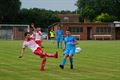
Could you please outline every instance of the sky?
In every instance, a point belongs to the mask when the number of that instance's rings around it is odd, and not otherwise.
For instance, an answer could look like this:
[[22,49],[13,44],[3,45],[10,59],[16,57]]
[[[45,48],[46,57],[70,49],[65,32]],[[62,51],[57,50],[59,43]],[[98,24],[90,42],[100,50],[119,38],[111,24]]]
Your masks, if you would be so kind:
[[26,9],[33,8],[38,8],[50,10],[56,11],[55,10],[59,11],[64,10],[74,11],[78,8],[75,6],[75,4],[77,0],[20,0],[22,4],[21,7],[22,8],[28,8]]

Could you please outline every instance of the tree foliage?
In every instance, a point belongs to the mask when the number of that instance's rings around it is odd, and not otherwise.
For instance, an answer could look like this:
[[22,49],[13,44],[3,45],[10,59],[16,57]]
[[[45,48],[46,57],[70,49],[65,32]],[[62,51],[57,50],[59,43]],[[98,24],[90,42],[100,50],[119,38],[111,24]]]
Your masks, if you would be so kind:
[[20,9],[21,3],[19,0],[0,0],[0,23],[5,24],[31,24],[33,21],[36,25],[36,26],[40,27],[45,28],[52,24],[56,22],[59,22],[59,19],[56,17],[55,12],[48,10],[35,8],[31,9]]
[[[101,14],[102,13],[107,13],[111,15],[116,16],[119,20],[120,18],[120,14],[119,16],[120,10],[119,11],[120,5],[120,0],[78,0],[76,6],[77,4],[78,10],[80,14],[83,18],[89,17],[91,19],[92,17],[92,19],[96,17],[96,16]],[[88,15],[85,15],[86,14]]]
[[61,11],[54,11],[42,9],[36,8],[27,9],[23,8],[25,9],[20,9],[21,5],[21,4],[20,0],[0,0],[0,23],[5,24],[31,24],[33,21],[36,25],[36,26],[44,28],[46,28],[50,25],[56,22],[59,22],[60,21],[59,18],[57,18],[56,14],[64,14],[73,13],[77,13],[74,11],[63,11],[65,10]]
[[97,22],[112,22],[117,19],[115,18],[117,17],[107,14],[109,13],[102,13],[95,18]]
[[58,19],[53,11],[51,11],[43,9],[34,8],[32,9],[21,9],[16,19],[16,23],[23,24],[31,24],[33,21],[36,25],[36,26],[44,28],[46,28],[50,25],[56,22],[59,22],[60,21],[59,18]]
[[15,17],[20,9],[21,3],[19,0],[0,0],[0,23],[8,21],[10,22],[13,21]]

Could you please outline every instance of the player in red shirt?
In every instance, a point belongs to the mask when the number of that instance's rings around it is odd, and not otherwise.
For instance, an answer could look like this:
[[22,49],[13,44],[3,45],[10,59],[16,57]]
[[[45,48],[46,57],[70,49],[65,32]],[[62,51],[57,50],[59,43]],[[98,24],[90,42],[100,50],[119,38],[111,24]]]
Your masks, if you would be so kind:
[[35,54],[41,57],[42,59],[40,69],[42,71],[46,70],[44,69],[46,61],[46,57],[57,58],[58,58],[58,52],[57,52],[54,54],[49,54],[43,51],[37,43],[36,45],[36,43],[31,37],[30,33],[28,32],[27,31],[24,35],[25,37],[21,51],[19,58],[22,58],[24,54],[25,48],[30,48],[34,54]]

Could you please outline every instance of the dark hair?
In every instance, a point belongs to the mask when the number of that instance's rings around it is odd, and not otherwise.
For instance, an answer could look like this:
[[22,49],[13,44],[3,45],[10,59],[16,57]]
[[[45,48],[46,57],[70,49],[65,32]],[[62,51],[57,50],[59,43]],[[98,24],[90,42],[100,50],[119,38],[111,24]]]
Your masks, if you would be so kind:
[[25,32],[24,35],[25,38],[27,35],[28,34],[30,34],[30,32]]
[[69,31],[72,32],[70,31],[72,30],[68,29],[65,31]]
[[61,27],[63,26],[59,23],[58,26]]

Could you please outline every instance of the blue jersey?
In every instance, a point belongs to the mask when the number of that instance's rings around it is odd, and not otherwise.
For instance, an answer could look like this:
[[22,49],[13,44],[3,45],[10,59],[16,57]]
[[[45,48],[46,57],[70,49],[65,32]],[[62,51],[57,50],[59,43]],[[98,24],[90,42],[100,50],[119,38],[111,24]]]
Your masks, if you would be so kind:
[[67,49],[75,48],[75,44],[73,44],[76,40],[77,39],[73,36],[68,36],[66,37],[65,37],[64,41],[66,46],[66,50]]
[[56,32],[57,39],[58,38],[62,38],[63,32],[61,29],[58,29]]

